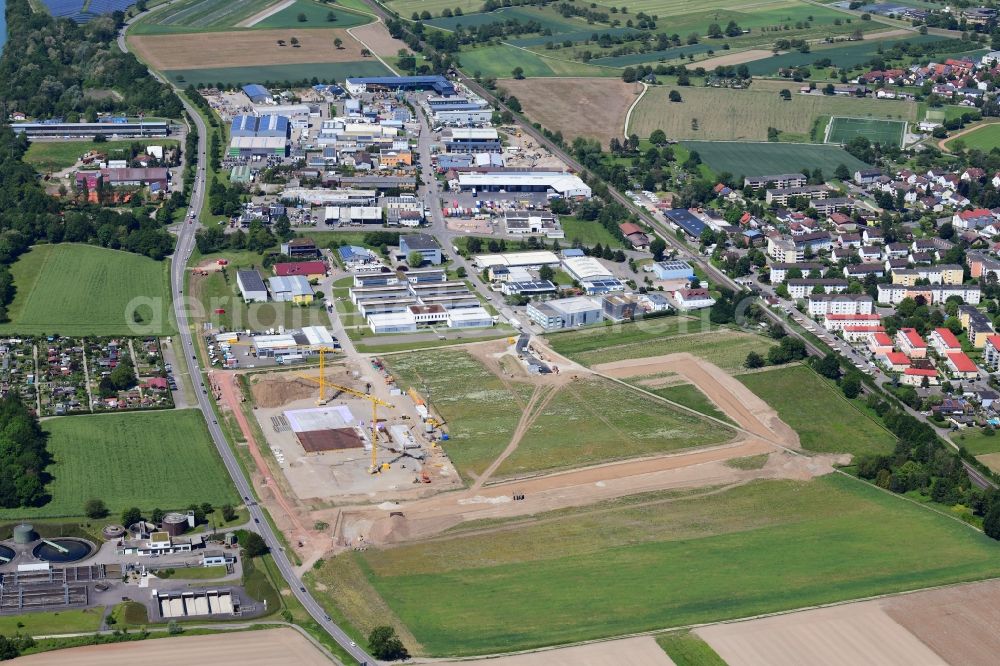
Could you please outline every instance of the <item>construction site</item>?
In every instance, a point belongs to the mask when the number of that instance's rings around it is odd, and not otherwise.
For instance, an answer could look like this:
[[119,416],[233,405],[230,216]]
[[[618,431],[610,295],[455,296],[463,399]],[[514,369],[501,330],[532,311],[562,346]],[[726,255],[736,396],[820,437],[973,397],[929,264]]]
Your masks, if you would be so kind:
[[383,499],[401,499],[459,486],[461,482],[439,444],[449,436],[430,415],[416,391],[404,393],[395,384],[378,359],[326,364],[326,352],[320,354],[320,367],[252,374],[248,379],[256,419],[266,439],[266,446],[295,499],[313,509],[347,501],[370,501],[374,496]]

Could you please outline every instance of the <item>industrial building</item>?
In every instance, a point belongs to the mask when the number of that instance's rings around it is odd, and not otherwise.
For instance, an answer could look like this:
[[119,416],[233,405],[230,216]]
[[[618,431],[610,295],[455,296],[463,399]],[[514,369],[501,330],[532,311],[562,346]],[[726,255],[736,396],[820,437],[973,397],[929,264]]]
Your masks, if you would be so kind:
[[442,139],[447,153],[500,153],[503,149],[498,132],[495,128],[457,128],[450,131],[450,135]]
[[306,326],[299,330],[286,331],[278,334],[252,336],[251,342],[258,356],[276,358],[298,356],[302,357],[311,355],[322,349],[336,349],[339,345],[337,340],[330,334],[329,330],[321,326]]
[[271,277],[268,281],[271,294],[274,301],[279,302],[292,302],[298,304],[310,304],[313,300],[313,292],[311,287],[307,278],[302,276],[285,276],[281,277]]
[[424,261],[434,265],[439,265],[442,261],[441,249],[434,237],[428,234],[419,233],[415,234],[404,235],[400,237],[400,254],[407,258],[411,252],[416,252],[422,255]]
[[237,286],[245,303],[264,302],[268,301],[268,294],[267,289],[260,274],[255,270],[241,270],[237,272]]
[[691,265],[686,262],[677,260],[670,260],[653,263],[650,268],[659,280],[685,280],[689,279],[695,275]]
[[229,151],[230,156],[237,157],[263,156],[270,155],[287,156],[290,131],[289,119],[284,116],[270,114],[262,116],[241,115],[234,117],[231,128],[231,141]]
[[434,121],[442,125],[449,125],[458,126],[484,124],[491,122],[493,110],[476,107],[468,109],[461,109],[457,108],[445,110],[435,110],[433,113]]
[[480,269],[501,266],[509,268],[519,267],[529,269],[538,269],[544,266],[557,267],[560,263],[560,259],[555,253],[545,250],[540,251],[533,251],[475,255],[472,262]]
[[443,96],[453,96],[456,91],[454,85],[444,77],[440,75],[430,75],[426,76],[393,76],[348,78],[345,82],[345,87],[352,95],[379,90],[432,90]]
[[699,238],[701,234],[707,227],[705,223],[686,209],[673,209],[664,211],[664,215],[668,221],[672,223],[694,238]]
[[273,98],[269,91],[261,85],[257,84],[249,84],[242,87],[242,91],[248,98],[252,104],[269,104],[273,102]]
[[77,138],[92,138],[97,135],[128,138],[137,137],[164,137],[170,135],[169,124],[164,121],[154,121],[139,120],[121,122],[73,123],[51,122],[29,123],[15,123],[10,126],[16,134],[25,134],[28,138],[45,137],[62,138],[66,137]]
[[373,189],[333,189],[319,188],[315,189],[301,188],[286,188],[281,194],[281,199],[285,201],[298,201],[317,206],[325,205],[334,206],[373,206],[378,198],[378,192]]
[[577,176],[570,173],[554,171],[487,171],[474,173],[462,173],[450,184],[462,191],[481,192],[551,192],[567,198],[591,198],[592,189]]
[[539,303],[528,303],[527,314],[530,319],[547,331],[588,325],[597,323],[602,320],[602,304],[595,299],[585,296],[546,301]]
[[504,211],[504,226],[507,233],[513,235],[523,235],[542,234],[551,239],[561,239],[566,237],[557,217],[547,211],[520,210]]

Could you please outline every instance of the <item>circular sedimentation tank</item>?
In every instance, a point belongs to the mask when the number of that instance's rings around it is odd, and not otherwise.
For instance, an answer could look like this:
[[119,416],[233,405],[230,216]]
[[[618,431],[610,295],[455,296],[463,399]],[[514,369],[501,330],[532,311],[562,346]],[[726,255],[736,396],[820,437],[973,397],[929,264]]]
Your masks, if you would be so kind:
[[16,555],[16,551],[6,545],[0,544],[0,566],[12,560]]
[[101,534],[107,539],[112,539],[119,538],[125,535],[126,530],[123,526],[115,524],[109,524],[104,527]]
[[35,540],[36,540],[37,536],[34,531],[32,524],[17,524],[13,529],[13,536],[15,544],[25,545],[30,543]]
[[44,561],[56,563],[66,563],[80,561],[91,555],[94,551],[94,546],[88,542],[81,539],[69,538],[55,538],[45,540],[38,544],[32,551],[32,555],[36,558]]

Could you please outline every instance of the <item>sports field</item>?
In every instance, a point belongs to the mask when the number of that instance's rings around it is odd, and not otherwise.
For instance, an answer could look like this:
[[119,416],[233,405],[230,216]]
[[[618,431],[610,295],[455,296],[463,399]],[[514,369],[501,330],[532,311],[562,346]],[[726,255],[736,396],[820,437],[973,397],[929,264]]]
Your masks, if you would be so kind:
[[808,367],[796,366],[740,376],[740,381],[775,409],[781,418],[799,434],[800,442],[804,449],[826,453],[850,453],[856,455],[871,453],[888,454],[894,450],[896,438],[868,415],[864,410],[863,401],[849,401],[837,390]]
[[[344,63],[362,60],[360,44],[344,29],[327,29],[297,31],[285,29],[165,35],[133,36],[129,41],[131,47],[139,58],[154,68],[162,71],[177,70],[242,67],[257,64],[268,66],[318,62]],[[294,36],[300,43],[295,48],[287,42]],[[334,39],[342,40],[341,48],[335,48]]]
[[845,144],[857,137],[865,137],[875,144],[902,146],[906,123],[902,121],[854,118],[846,117],[832,117],[826,138],[826,143]]
[[236,3],[229,0],[180,0],[155,11],[129,29],[130,35],[193,32],[197,31],[218,30],[232,27],[274,4],[276,0],[242,0]]
[[959,137],[964,143],[967,148],[973,148],[988,152],[995,148],[1000,147],[1000,123],[994,124],[987,124]]
[[357,76],[374,76],[391,75],[390,71],[373,57],[363,60],[337,63],[321,62],[296,64],[196,69],[178,69],[165,72],[174,82],[197,85],[213,85],[220,83],[231,86],[252,83],[281,83],[287,81],[294,82],[316,78],[322,82],[342,81],[346,78]]
[[54,461],[47,470],[52,479],[47,488],[53,498],[44,507],[30,509],[0,509],[0,519],[82,516],[84,502],[90,498],[101,498],[113,515],[133,505],[149,511],[154,508],[181,509],[192,503],[210,502],[216,505],[239,500],[210,438],[202,415],[198,410],[188,410],[61,417],[44,421],[42,427],[49,435],[48,447]]
[[[537,524],[500,526],[474,534],[383,550],[371,549],[326,561],[320,573],[340,566],[340,558],[356,558],[380,594],[430,654],[438,656],[500,652],[751,615],[950,582],[1000,576],[1000,545],[958,522],[836,473],[810,481],[762,481],[699,497],[638,497],[579,510],[537,515]],[[382,601],[363,597],[332,595],[332,603],[370,604]]]
[[[792,91],[791,100],[785,101],[776,90],[740,90],[704,87],[657,87],[647,90],[632,112],[627,134],[634,133],[647,138],[653,130],[660,129],[671,139],[708,140],[767,141],[769,126],[800,140],[808,137],[817,118],[823,116],[848,116],[854,118],[875,118],[912,121],[917,119],[918,105],[913,102],[799,94],[795,85],[790,81],[787,88]],[[682,95],[682,102],[669,102],[668,94],[675,89]]]
[[64,335],[120,335],[133,333],[133,312],[138,312],[143,328],[139,333],[165,335],[175,332],[168,286],[169,261],[158,262],[136,254],[92,246],[68,244],[39,245],[20,257],[11,269],[17,293],[8,311],[11,322],[0,326],[0,333],[35,335],[57,333]]
[[172,139],[135,139],[137,140],[108,141],[97,143],[90,141],[35,141],[30,144],[24,160],[40,172],[58,171],[73,166],[81,156],[90,151],[95,150],[107,153],[109,158],[124,157],[122,151],[128,149],[132,144],[137,143],[143,146],[156,145],[167,147],[175,147],[178,142]]
[[869,166],[851,155],[838,146],[815,144],[684,141],[683,146],[698,153],[704,163],[717,173],[727,172],[739,176],[755,176],[779,173],[785,173],[790,169],[819,169],[828,176],[842,163],[851,171]]

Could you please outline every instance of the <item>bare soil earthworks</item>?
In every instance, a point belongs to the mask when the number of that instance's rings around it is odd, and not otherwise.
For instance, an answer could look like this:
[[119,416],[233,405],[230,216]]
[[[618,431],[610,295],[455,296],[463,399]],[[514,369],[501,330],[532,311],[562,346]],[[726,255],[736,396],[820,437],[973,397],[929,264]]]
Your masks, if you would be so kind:
[[[298,31],[286,29],[230,32],[134,36],[129,42],[139,58],[158,70],[226,68],[253,65],[277,65],[324,62],[349,62],[362,60],[361,52],[362,46],[344,29],[311,29]],[[344,42],[339,50],[332,43],[338,37]],[[289,42],[295,36],[301,45],[293,47]],[[277,40],[284,40],[285,46],[279,46]]]
[[606,148],[611,137],[623,138],[625,120],[628,110],[642,90],[642,85],[604,78],[531,78],[522,80],[504,79],[497,83],[518,98],[527,115],[552,131],[561,131],[568,140],[579,136],[596,139]]
[[[466,521],[515,517],[569,507],[584,506],[604,500],[656,490],[721,486],[762,478],[785,478],[806,479],[832,472],[837,456],[798,456],[798,439],[793,430],[781,421],[772,409],[724,371],[703,360],[685,353],[649,359],[636,359],[606,364],[601,368],[608,377],[641,375],[670,369],[700,387],[742,430],[735,440],[727,444],[678,453],[592,466],[543,476],[493,483],[460,491],[381,507],[356,507],[345,509],[339,545],[389,544],[429,538]],[[727,460],[770,453],[769,461],[760,470],[740,470],[726,464]],[[526,501],[512,502],[513,494],[525,494]],[[576,364],[565,361],[563,376]]]
[[297,631],[286,628],[211,635],[175,637],[133,642],[81,647],[38,654],[18,658],[18,664],[29,666],[131,666],[138,663],[148,666],[175,666],[180,663],[221,664],[239,664],[243,666],[272,666],[276,664],[295,664],[299,666],[329,666],[330,660]]

